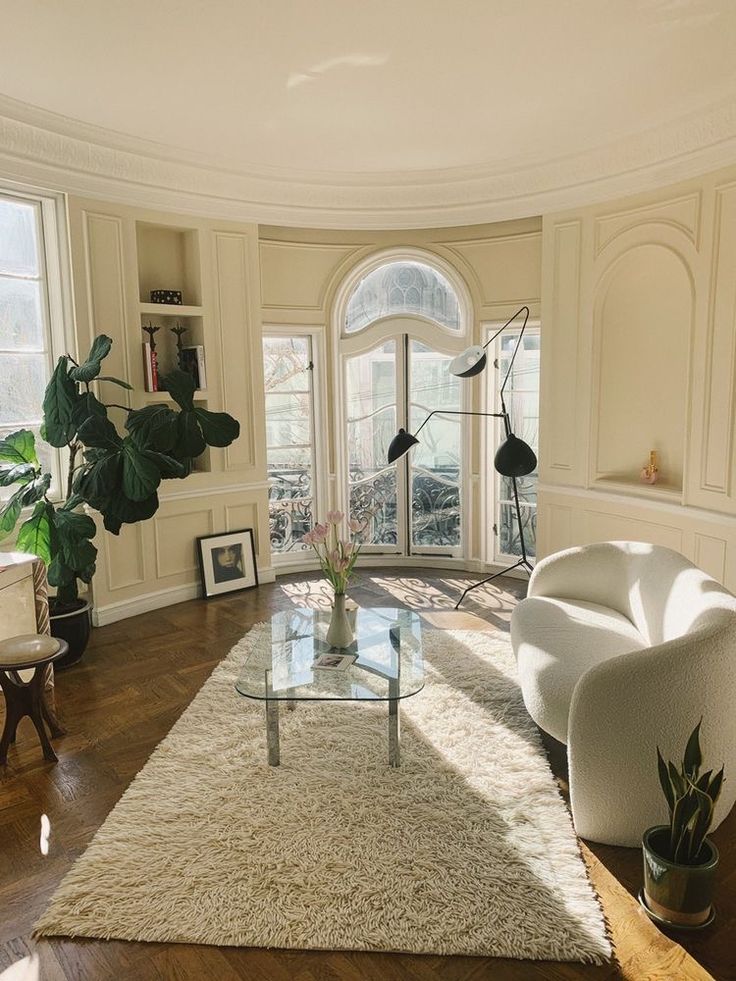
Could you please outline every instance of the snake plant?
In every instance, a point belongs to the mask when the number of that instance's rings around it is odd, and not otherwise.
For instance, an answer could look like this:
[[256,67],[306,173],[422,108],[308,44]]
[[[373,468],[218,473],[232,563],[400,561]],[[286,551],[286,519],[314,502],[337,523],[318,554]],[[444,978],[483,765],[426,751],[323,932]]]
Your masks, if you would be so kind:
[[689,737],[679,770],[671,761],[666,764],[657,746],[659,778],[669,809],[669,854],[661,856],[677,864],[693,866],[699,864],[702,845],[712,822],[715,804],[720,794],[723,781],[723,767],[714,775],[712,769],[701,774],[702,757],[699,738],[702,718]]

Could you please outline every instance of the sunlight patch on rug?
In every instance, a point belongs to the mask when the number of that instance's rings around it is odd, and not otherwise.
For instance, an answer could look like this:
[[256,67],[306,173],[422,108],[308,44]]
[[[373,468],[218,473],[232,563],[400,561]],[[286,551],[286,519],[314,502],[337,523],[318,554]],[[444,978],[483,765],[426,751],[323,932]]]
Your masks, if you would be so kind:
[[153,754],[62,883],[36,927],[37,934],[258,947],[371,950],[602,962],[612,955],[600,906],[588,879],[567,810],[554,782],[535,728],[523,706],[508,638],[487,632],[424,630],[426,688],[402,703],[402,767],[387,766],[386,704],[300,702],[294,712],[281,712],[281,767],[267,767],[264,706],[238,696],[233,687],[242,663],[254,646],[270,642],[268,630],[258,625],[235,646]]

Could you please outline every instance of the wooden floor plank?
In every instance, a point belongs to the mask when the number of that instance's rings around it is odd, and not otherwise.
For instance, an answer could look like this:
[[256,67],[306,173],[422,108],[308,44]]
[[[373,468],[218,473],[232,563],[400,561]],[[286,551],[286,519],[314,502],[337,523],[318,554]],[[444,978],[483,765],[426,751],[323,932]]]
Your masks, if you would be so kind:
[[[581,849],[602,902],[616,950],[617,961],[605,966],[464,957],[440,957],[358,952],[283,951],[69,939],[33,942],[32,926],[75,858],[83,853],[98,827],[219,661],[249,628],[275,611],[297,605],[327,607],[330,592],[316,576],[294,575],[252,591],[210,601],[194,601],[97,629],[82,663],[57,676],[57,706],[69,733],[55,742],[60,761],[56,766],[44,762],[31,729],[24,728],[9,755],[8,766],[0,771],[0,972],[33,956],[39,957],[39,981],[145,981],[243,978],[252,981],[320,981],[370,979],[377,981],[571,981],[589,979],[628,981],[736,980],[736,811],[715,834],[721,859],[716,925],[698,934],[664,935],[642,912],[635,898],[642,877],[639,851],[584,843]],[[461,611],[452,610],[461,590],[473,580],[465,575],[409,569],[396,573],[361,569],[350,595],[361,605],[407,606],[422,613],[428,623],[439,628],[507,630],[514,605],[526,584],[507,579],[471,594]],[[46,814],[51,824],[48,855],[40,854],[40,815]],[[564,764],[550,748],[550,761],[565,792]]]

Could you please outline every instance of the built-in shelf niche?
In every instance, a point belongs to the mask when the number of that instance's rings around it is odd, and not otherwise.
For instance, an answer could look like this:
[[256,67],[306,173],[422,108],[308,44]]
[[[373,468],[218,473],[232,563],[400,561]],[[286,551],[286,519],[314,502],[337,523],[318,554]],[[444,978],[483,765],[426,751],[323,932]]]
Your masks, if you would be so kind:
[[141,303],[149,305],[152,290],[179,290],[182,294],[182,303],[186,306],[199,306],[202,300],[201,291],[199,236],[196,230],[137,221],[136,230],[138,265],[139,293]]
[[158,357],[159,375],[164,375],[178,366],[176,336],[170,329],[178,325],[188,328],[182,339],[183,346],[204,345],[204,330],[202,317],[174,315],[163,315],[157,314],[141,314],[141,330],[140,339],[142,343],[149,340],[149,335],[143,330],[143,326],[153,325],[160,328],[154,335],[155,346]]

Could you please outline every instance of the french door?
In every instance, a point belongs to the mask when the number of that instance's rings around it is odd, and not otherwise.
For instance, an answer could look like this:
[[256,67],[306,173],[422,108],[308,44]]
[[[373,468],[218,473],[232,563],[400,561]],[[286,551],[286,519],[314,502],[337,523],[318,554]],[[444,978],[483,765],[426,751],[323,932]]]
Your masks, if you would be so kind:
[[358,336],[342,341],[343,435],[343,482],[346,504],[351,515],[364,523],[364,551],[407,556],[421,554],[456,556],[463,552],[462,504],[463,498],[463,428],[461,417],[436,414],[422,430],[419,444],[394,464],[387,464],[388,446],[400,427],[415,433],[431,411],[463,409],[461,380],[449,374],[448,364],[461,344],[419,318],[388,318]]

